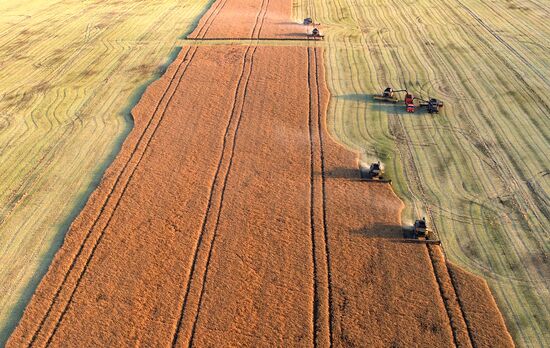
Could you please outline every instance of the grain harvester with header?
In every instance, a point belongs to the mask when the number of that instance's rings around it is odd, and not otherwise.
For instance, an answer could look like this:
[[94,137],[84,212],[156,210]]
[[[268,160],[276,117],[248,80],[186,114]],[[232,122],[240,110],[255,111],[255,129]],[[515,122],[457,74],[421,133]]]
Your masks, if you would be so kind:
[[383,177],[384,171],[380,161],[371,163],[369,167],[361,165],[360,169],[361,179],[364,181],[375,181],[387,183],[391,183],[391,180],[385,179]]
[[427,223],[425,217],[422,218],[415,221],[413,226],[405,229],[407,235],[405,240],[410,243],[414,243],[431,244],[440,245],[441,241],[439,240],[431,239],[432,235],[431,231],[428,228]]
[[324,36],[317,27],[318,26],[314,26],[314,27],[311,32],[308,36],[314,39],[323,39],[324,37]]
[[413,235],[415,238],[422,239],[428,239],[429,235],[429,231],[427,228],[426,220],[424,216],[422,219],[420,219],[416,220],[413,226]]
[[395,96],[395,93],[403,91],[405,91],[404,89],[400,90],[395,90],[394,91],[392,87],[387,87],[383,92],[383,93],[379,95],[375,95],[372,97],[376,100],[396,103],[400,100]]

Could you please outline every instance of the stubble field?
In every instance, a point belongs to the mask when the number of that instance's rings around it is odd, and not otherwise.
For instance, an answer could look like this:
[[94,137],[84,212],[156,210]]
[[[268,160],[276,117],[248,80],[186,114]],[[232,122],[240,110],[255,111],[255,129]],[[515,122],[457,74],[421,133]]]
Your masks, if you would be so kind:
[[[441,238],[448,258],[487,279],[507,319],[507,323],[520,346],[545,346],[550,340],[550,315],[549,218],[550,164],[549,155],[550,109],[546,95],[550,65],[549,46],[548,4],[540,1],[412,1],[402,2],[341,0],[330,3],[312,0],[294,2],[295,20],[310,16],[324,24],[327,80],[332,96],[328,113],[330,130],[340,141],[361,152],[365,161],[380,159],[386,164],[398,195],[405,201],[404,222],[412,223],[413,219],[426,215]],[[416,95],[437,97],[446,102],[443,111],[435,117],[426,113],[407,114],[402,106],[386,105],[372,101],[372,95],[380,93],[388,85],[396,89],[407,88]]]

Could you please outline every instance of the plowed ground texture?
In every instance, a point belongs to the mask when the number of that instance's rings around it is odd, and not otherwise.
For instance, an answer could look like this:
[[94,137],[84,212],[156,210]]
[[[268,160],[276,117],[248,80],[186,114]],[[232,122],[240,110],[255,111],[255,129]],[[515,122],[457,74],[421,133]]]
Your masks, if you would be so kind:
[[[458,303],[444,300],[426,245],[402,243],[400,215],[402,204],[388,185],[356,181],[356,156],[333,142],[326,131],[324,120],[328,99],[320,49],[293,47],[194,46],[184,48],[163,77],[150,86],[133,112],[136,124],[122,150],[70,230],[64,244],[34,296],[7,346],[159,346],[176,345],[218,346],[225,345],[267,346],[278,345],[303,346],[334,344],[340,346],[432,346],[471,345],[461,316],[451,324],[452,310]],[[477,330],[495,329],[495,322],[481,320]]]

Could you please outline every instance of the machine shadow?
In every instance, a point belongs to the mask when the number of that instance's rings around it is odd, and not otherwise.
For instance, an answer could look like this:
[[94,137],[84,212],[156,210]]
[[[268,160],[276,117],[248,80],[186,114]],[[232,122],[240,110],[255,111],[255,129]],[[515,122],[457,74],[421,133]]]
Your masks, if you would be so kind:
[[358,229],[353,230],[349,233],[356,235],[359,235],[366,238],[370,238],[385,239],[392,240],[392,242],[404,242],[403,238],[406,238],[405,230],[403,226],[398,225],[378,224],[373,225],[372,227],[366,227]]
[[[333,167],[335,168],[330,168],[324,172],[326,178],[335,179],[359,180],[361,179],[360,172],[359,168],[341,167]],[[319,174],[321,173],[317,173],[315,174]]]
[[[379,239],[383,239],[395,243],[415,244],[422,243],[426,243],[421,240],[419,240],[415,234],[412,226],[406,226],[382,224],[376,224],[371,227],[366,227],[358,229],[353,230],[349,233],[356,235],[359,235],[366,238]],[[440,241],[431,241],[436,244]]]

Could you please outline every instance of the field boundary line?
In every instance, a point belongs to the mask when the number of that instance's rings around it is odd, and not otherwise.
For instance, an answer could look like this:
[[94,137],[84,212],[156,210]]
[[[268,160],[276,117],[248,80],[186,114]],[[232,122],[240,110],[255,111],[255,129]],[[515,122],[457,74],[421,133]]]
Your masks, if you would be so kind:
[[[75,286],[64,309],[63,309],[60,317],[56,323],[52,332],[47,341],[46,346],[49,346],[71,304],[75,294],[85,273],[95,254],[95,251],[101,242],[112,219],[116,210],[119,206],[128,186],[129,185],[147,150],[150,141],[152,140],[162,121],[169,104],[177,89],[177,86],[176,86],[172,95],[169,99],[156,125],[154,125],[153,132],[147,141],[141,154],[138,159],[136,164],[131,171],[127,181],[124,185],[121,193],[117,200],[113,209],[110,214],[106,224],[101,231],[99,236],[92,248],[90,254],[87,259],[81,272],[77,279]],[[195,49],[188,61],[178,81],[177,85],[181,83],[184,75],[197,50]]]
[[[184,69],[178,81],[177,85],[179,85],[198,48],[194,50],[191,57],[187,60],[186,58],[193,47],[189,47],[186,52],[181,62],[178,66],[170,80],[168,86],[159,100],[151,117],[136,142],[135,146],[123,166],[119,173],[95,219],[85,236],[62,281],[55,293],[51,303],[30,340],[28,347],[32,346],[36,340],[59,297],[86,244],[112,197],[130,163],[134,160],[139,148],[155,117],[167,95],[179,72],[184,62],[186,62]],[[48,339],[46,346],[50,343],[66,311],[82,277],[92,257],[94,252],[102,237],[122,197],[124,192],[134,173],[142,159],[148,145],[159,126],[171,100],[178,86],[175,87],[173,93],[166,103],[164,110],[149,139],[145,140],[146,143],[141,154],[135,166],[124,187],[120,196],[117,201],[105,226],[92,249],[91,253],[88,257],[84,267],[70,296],[69,301],[55,325],[54,330]],[[199,32],[203,29],[205,25],[200,28]]]

